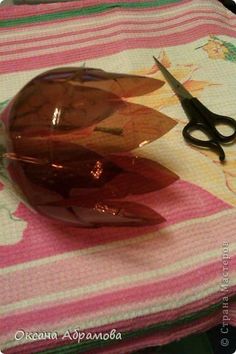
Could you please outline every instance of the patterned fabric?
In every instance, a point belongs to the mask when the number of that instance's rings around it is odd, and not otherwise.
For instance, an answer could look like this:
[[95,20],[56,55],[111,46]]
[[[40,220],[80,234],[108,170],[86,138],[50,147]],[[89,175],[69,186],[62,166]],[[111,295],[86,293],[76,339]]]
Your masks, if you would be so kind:
[[[227,162],[221,165],[215,153],[191,147],[184,142],[181,133],[187,119],[170,87],[166,84],[158,90],[143,96],[129,98],[130,102],[140,103],[164,113],[179,123],[160,139],[135,150],[135,154],[155,160],[180,176],[179,180],[167,188],[145,195],[144,201],[167,220],[159,226],[86,229],[70,227],[45,219],[31,211],[16,198],[1,169],[0,206],[1,321],[0,326],[0,349],[5,353],[75,353],[83,351],[91,353],[126,353],[146,346],[161,345],[195,332],[204,330],[224,321],[236,325],[236,308],[234,300],[236,292],[236,144],[225,146]],[[190,91],[212,110],[236,118],[235,89],[236,61],[236,17],[215,0],[156,0],[150,1],[130,0],[110,1],[84,0],[61,4],[5,7],[0,10],[1,41],[0,46],[0,98],[2,107],[33,77],[50,68],[61,66],[85,66],[101,68],[109,71],[140,74],[163,80],[162,76],[153,62],[152,55],[157,56],[185,86]],[[122,339],[93,337],[92,334],[109,333],[113,329],[122,334]],[[69,336],[76,328],[87,336],[85,341]],[[58,338],[50,338],[49,332],[55,332]],[[40,338],[40,333],[47,333],[46,338]]]

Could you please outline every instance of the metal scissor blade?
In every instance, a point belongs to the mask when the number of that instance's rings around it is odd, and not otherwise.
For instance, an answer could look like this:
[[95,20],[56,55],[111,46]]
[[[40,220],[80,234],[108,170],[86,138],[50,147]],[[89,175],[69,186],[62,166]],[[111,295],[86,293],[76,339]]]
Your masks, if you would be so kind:
[[172,89],[175,93],[180,99],[184,99],[188,98],[189,99],[193,98],[193,97],[190,92],[188,92],[182,84],[172,76],[172,74],[153,56],[154,59],[158,67],[161,71],[167,82],[168,82]]

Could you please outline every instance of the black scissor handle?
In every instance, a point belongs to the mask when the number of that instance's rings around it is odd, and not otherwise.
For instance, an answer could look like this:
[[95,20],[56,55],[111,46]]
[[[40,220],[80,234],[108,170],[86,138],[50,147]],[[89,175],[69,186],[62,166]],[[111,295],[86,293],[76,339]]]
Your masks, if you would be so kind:
[[[195,124],[200,123],[205,127],[205,132],[210,138],[219,142],[226,143],[232,141],[236,138],[236,121],[232,118],[225,116],[219,115],[212,112],[201,103],[197,98],[194,97],[190,99],[182,99],[181,103],[190,121]],[[222,124],[229,127],[233,129],[233,133],[229,135],[223,135],[217,128],[218,124]]]
[[[220,142],[225,143],[227,143],[233,141],[236,137],[236,122],[233,118],[216,114],[215,113],[211,113],[211,117],[210,118],[212,121],[213,126],[215,130],[214,132]],[[221,124],[229,127],[232,128],[233,132],[232,134],[226,135],[221,134],[217,127],[218,123],[219,125]]]
[[[225,157],[224,151],[220,145],[220,143],[228,143],[232,141],[236,138],[236,121],[232,118],[216,114],[207,109],[197,98],[194,97],[190,99],[185,99],[181,100],[182,106],[190,121],[184,129],[183,134],[184,137],[188,142],[198,146],[209,148],[217,151],[219,155],[220,160],[223,161]],[[223,135],[216,127],[220,124],[225,125],[233,129],[233,133],[229,135]],[[193,137],[192,132],[195,130],[199,130],[205,133],[209,138],[209,140],[201,140]]]
[[[218,142],[210,137],[209,133],[206,129],[205,125],[201,123],[195,123],[189,122],[184,128],[182,133],[185,140],[189,143],[193,145],[199,146],[204,148],[208,148],[213,150],[217,152],[219,156],[219,158],[222,162],[225,159],[225,155],[224,151]],[[195,131],[202,131],[205,135],[209,137],[209,140],[202,140],[195,137],[191,134]]]

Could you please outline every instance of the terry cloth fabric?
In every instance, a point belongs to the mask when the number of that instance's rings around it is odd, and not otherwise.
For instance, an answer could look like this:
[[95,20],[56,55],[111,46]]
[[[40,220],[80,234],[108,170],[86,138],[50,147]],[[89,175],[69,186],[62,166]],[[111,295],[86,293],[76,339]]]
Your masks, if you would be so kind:
[[[0,349],[5,353],[75,353],[84,351],[90,353],[126,353],[146,346],[161,345],[195,332],[203,331],[219,323],[236,325],[236,308],[234,300],[236,291],[236,144],[225,146],[227,162],[221,165],[214,153],[189,146],[183,140],[181,133],[187,119],[170,87],[166,84],[152,94],[130,98],[131,102],[141,103],[166,114],[178,123],[173,129],[161,138],[136,150],[135,154],[155,160],[180,176],[179,180],[165,189],[145,195],[145,202],[166,218],[166,223],[150,227],[81,229],[58,224],[33,213],[16,198],[10,187],[1,185],[0,198],[0,230],[1,298]],[[236,17],[216,0],[168,0],[138,1],[85,0],[61,4],[4,7],[0,11],[1,20],[0,67],[1,107],[5,105],[31,78],[48,69],[60,66],[80,66],[95,67],[115,72],[136,73],[164,80],[153,62],[152,55],[158,57],[181,82],[210,109],[221,114],[236,117],[235,91],[236,87]]]

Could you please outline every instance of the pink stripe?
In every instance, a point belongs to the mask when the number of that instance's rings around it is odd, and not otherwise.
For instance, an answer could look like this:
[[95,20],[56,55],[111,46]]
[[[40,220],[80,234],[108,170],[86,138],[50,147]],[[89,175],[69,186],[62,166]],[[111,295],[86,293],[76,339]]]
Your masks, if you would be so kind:
[[[97,0],[79,0],[81,1],[68,2],[64,3],[48,4],[42,4],[31,6],[25,5],[17,6],[3,7],[0,12],[0,19],[15,19],[19,17],[26,17],[30,16],[41,15],[49,13],[54,13],[61,12],[69,10],[84,8],[92,6],[96,6],[100,3],[105,4],[114,4],[115,0],[102,0],[101,2]],[[165,5],[158,7],[158,11],[163,10],[170,7],[179,7],[183,5],[192,1],[193,0],[182,0],[180,5],[179,3]],[[129,0],[130,3],[135,2],[142,3],[144,0]],[[119,0],[119,3],[127,3],[127,0]],[[152,10],[153,12],[153,7]]]
[[[191,322],[191,323],[182,325],[172,326],[172,328],[168,330],[155,330],[155,342],[153,342],[153,334],[149,334],[145,336],[140,336],[134,340],[131,340],[131,342],[127,341],[116,342],[115,346],[112,347],[112,351],[108,351],[104,352],[104,347],[102,353],[123,353],[120,346],[127,350],[132,348],[137,349],[151,345],[163,345],[172,341],[178,338],[184,337],[188,334],[193,333],[200,329],[199,325],[206,329],[215,325],[219,323],[222,319],[222,311],[218,311],[212,315],[206,316],[200,319]],[[42,341],[40,342],[33,342],[4,350],[5,353],[10,354],[15,354],[19,353],[30,354],[37,349],[37,352],[40,348],[47,349],[54,347],[56,343],[52,341]],[[103,332],[110,331],[111,328],[116,328],[117,331],[120,331],[116,324],[111,324],[109,328],[103,327],[98,328],[93,332]],[[72,344],[73,342],[68,342],[59,340],[57,344],[60,346],[66,344]],[[100,353],[100,351],[93,350],[92,354],[96,353]],[[137,318],[135,321],[130,321],[137,323]],[[198,324],[198,327],[195,325]],[[132,326],[130,329],[132,330]]]
[[[150,14],[156,17],[153,8],[141,9],[114,8],[110,9],[105,12],[98,13],[91,15],[87,15],[79,17],[79,22],[86,24],[87,20],[93,19],[93,21],[98,22],[107,18],[111,18],[111,16],[115,16],[123,14],[130,14],[139,17],[143,18],[146,14]],[[48,29],[50,25],[58,25],[58,29],[61,24],[67,24],[67,23],[77,19],[78,24],[78,17],[70,17],[68,18],[59,19],[50,21],[50,23],[46,21],[44,22],[28,23],[20,27],[20,28],[24,30],[33,28],[33,29],[37,28],[41,31]],[[11,33],[15,32],[19,33],[19,26],[10,29]],[[5,28],[0,28],[3,33],[9,33],[9,28],[7,27]],[[158,12],[163,18],[163,15],[161,14],[163,7]],[[187,2],[191,2],[191,0],[182,0]],[[166,17],[169,19],[171,16]],[[201,9],[205,9],[202,6]],[[170,6],[169,4],[165,6]],[[209,5],[207,8],[209,9]],[[234,17],[231,18],[234,19]]]
[[[41,34],[37,33],[17,36],[18,38],[20,37],[21,39],[12,40],[8,41],[8,39],[1,38],[0,46],[8,46],[22,44],[33,43],[39,41],[67,37],[69,37],[73,35],[77,35],[81,34],[88,33],[89,30],[87,29],[79,31],[71,31],[69,27],[69,29],[61,29],[62,33],[58,33],[51,35],[47,35],[48,32],[42,33],[42,27],[40,33]],[[198,10],[187,11],[176,16],[163,16],[160,18],[153,20],[142,21],[139,19],[127,21],[119,21],[111,24],[103,25],[99,27],[93,27],[98,31],[111,28],[111,27],[115,27],[123,25],[126,26],[134,25],[136,26],[141,25],[146,25],[166,23],[166,21],[174,21],[185,17],[191,15],[193,21],[193,15],[210,14],[212,15],[212,10],[202,9],[200,11]],[[224,22],[223,19],[225,19],[228,24],[230,19],[222,13],[213,12],[219,21]],[[110,16],[103,16],[103,21],[107,17],[111,17]],[[49,23],[53,26],[53,21]],[[232,20],[235,20],[235,17],[232,17]],[[48,23],[46,29],[48,29]],[[98,15],[101,17],[101,14]]]
[[[122,332],[146,327],[152,324],[157,323],[157,313],[152,315],[144,316],[132,319],[107,325],[101,327],[90,329],[91,332],[109,332],[112,328],[116,328],[117,330]],[[55,342],[45,341],[47,342],[37,342],[31,343],[14,348],[14,352],[12,351],[13,349],[9,349],[9,354],[21,353],[23,352],[16,349],[25,350],[29,350],[32,348],[36,349],[41,348],[41,346],[49,348],[55,346]],[[191,323],[183,326],[190,329],[190,333],[195,332],[194,328],[194,323],[201,321],[205,326],[208,321],[207,319],[220,313],[220,321],[215,323],[211,326],[215,325],[221,321],[222,321],[222,310],[221,310],[211,316],[207,316],[199,320],[192,321]],[[176,332],[176,328],[182,328],[183,324],[178,326],[173,326],[169,331],[168,329],[169,334],[166,338],[164,342],[160,341],[161,342],[155,343],[161,345],[172,341],[174,337]],[[165,311],[165,313],[170,312],[168,313],[175,315],[170,319],[176,319],[188,313],[186,306],[180,307],[180,313],[179,310],[169,311]],[[204,309],[217,301],[214,294],[214,297],[208,297],[208,302],[205,304]],[[231,312],[230,313],[231,320],[229,324],[234,324],[234,319]],[[159,341],[163,339],[162,331],[159,330],[154,333],[161,333]],[[58,345],[69,343],[65,341],[60,341]],[[148,339],[150,336],[146,336],[143,338]],[[24,351],[24,354],[32,352]],[[168,320],[167,316],[163,321]],[[165,329],[163,333],[168,333]],[[184,332],[183,336],[186,336],[186,332]],[[121,323],[126,326],[120,326]],[[113,350],[112,354],[115,353]],[[193,309],[192,312],[196,310]],[[134,342],[137,344],[137,341]],[[197,302],[194,303],[197,304]]]
[[[126,353],[132,351],[132,349],[139,349],[144,348],[149,346],[162,345],[166,344],[178,338],[184,337],[188,334],[195,332],[201,328],[207,329],[219,323],[220,323],[220,316],[219,312],[213,314],[191,322],[190,324],[182,324],[174,326],[170,329],[166,330],[155,330],[154,333],[156,334],[150,333],[146,335],[140,336],[134,339],[118,341],[113,345],[102,349],[102,351],[99,349],[91,351],[85,353],[92,354],[104,354],[116,354]],[[65,344],[65,341],[59,340],[58,343],[46,341],[46,344],[45,341],[37,342],[33,342],[8,349],[4,349],[4,353],[11,354],[27,354],[44,349],[48,349]],[[71,345],[74,342],[70,342]]]
[[[60,3],[54,4],[56,3],[48,4],[40,4],[32,6],[27,5],[18,7],[13,6],[1,9],[2,19],[14,19],[23,17],[24,18],[30,16],[35,16],[47,14],[52,13],[57,13],[66,11],[71,10],[82,9],[87,7],[96,6],[100,3],[96,0],[80,0],[80,1]],[[110,4],[115,2],[112,0],[105,0],[101,2],[105,4]],[[142,2],[142,0],[128,0],[131,2]],[[125,0],[118,0],[122,3],[128,2]]]
[[[143,316],[137,318],[116,322],[114,324],[110,324],[97,328],[93,328],[91,331],[95,332],[99,330],[105,331],[109,331],[110,329],[114,327],[123,332],[137,329],[142,328],[153,325],[153,324],[167,322],[176,320],[191,314],[198,313],[199,311],[208,309],[211,305],[219,303],[222,301],[222,296],[220,299],[217,293],[208,297],[180,307],[170,310],[161,311],[158,313],[154,313],[149,315]],[[236,285],[230,289],[230,296],[235,295]],[[230,313],[230,318],[233,318],[231,312]]]
[[[87,229],[81,229],[67,226],[51,221],[31,212],[25,207],[21,205],[16,214],[19,217],[28,222],[28,226],[24,233],[24,238],[16,245],[3,246],[0,259],[1,266],[3,267],[45,257],[78,249],[82,249],[94,246],[141,235],[159,230],[160,226],[130,228],[126,227],[122,227],[122,234],[120,228],[109,228],[109,233],[107,228]],[[158,212],[165,217],[168,222],[161,225],[163,227],[182,221],[209,215],[232,207],[195,185],[182,181],[178,181],[167,188],[155,193],[150,193],[140,198],[140,202],[145,204],[153,208]],[[201,202],[201,208],[199,208],[199,199]],[[174,197],[179,194],[179,198]]]
[[9,60],[1,62],[1,73],[10,73],[27,70],[40,69],[51,66],[57,66],[65,64],[103,57],[121,52],[125,50],[141,48],[152,48],[157,50],[157,44],[158,48],[184,44],[191,42],[200,38],[208,33],[213,34],[229,35],[230,36],[236,37],[236,30],[229,28],[223,28],[218,25],[212,25],[205,24],[193,28],[181,33],[162,36],[142,38],[126,38],[126,40],[120,40],[115,42],[93,46],[89,46],[60,52],[37,56],[37,60],[33,57],[26,58],[15,60]]
[[[176,276],[171,281],[168,279],[157,283],[147,284],[117,291],[112,293],[104,294],[97,296],[89,297],[84,300],[75,301],[64,305],[59,305],[45,309],[33,311],[6,316],[2,316],[3,327],[1,331],[2,335],[7,334],[17,328],[19,322],[24,323],[25,328],[38,327],[43,327],[44,324],[55,323],[59,320],[65,322],[71,322],[76,315],[82,318],[86,315],[97,312],[110,307],[114,308],[118,306],[129,304],[136,303],[140,310],[140,303],[144,303],[151,299],[156,299],[175,294],[176,299],[171,302],[178,301],[180,294],[189,288],[191,283],[192,288],[196,287],[208,280],[215,277],[217,282],[222,270],[222,260],[203,267],[199,267],[197,271],[194,269],[187,273]],[[175,310],[181,316],[181,309],[169,310],[157,314],[156,323],[175,318]],[[221,301],[223,296],[221,290],[210,296],[211,302],[213,297],[215,302]],[[187,304],[182,315],[196,310],[196,306],[193,311],[194,303]],[[208,306],[205,303],[209,303],[209,299],[203,298],[197,303],[201,306],[198,309]],[[236,286],[228,288],[227,296],[231,296],[235,294]],[[232,268],[236,265],[236,256],[229,261]],[[120,328],[116,323],[116,328]],[[60,317],[57,316],[60,312]],[[132,329],[134,327],[132,323]]]
[[[171,232],[173,241],[170,248],[169,239],[164,235],[160,235],[156,238],[139,243],[134,247],[127,245],[110,250],[105,250],[90,254],[82,255],[78,254],[72,258],[59,260],[55,263],[42,265],[24,270],[19,270],[1,277],[2,291],[2,304],[6,304],[62,291],[65,289],[69,290],[79,286],[84,287],[95,283],[97,284],[124,276],[130,276],[163,268],[180,261],[184,259],[189,263],[189,259],[197,254],[203,254],[209,251],[221,249],[223,240],[215,235],[220,219],[221,221],[221,233],[226,235],[228,242],[234,242],[234,230],[236,227],[235,214],[229,216],[225,215],[218,219],[206,221],[198,232],[199,224],[186,226]],[[120,254],[128,255],[132,259],[141,259],[144,252],[148,261],[136,262],[125,262],[120,256]],[[167,280],[171,277],[179,275],[186,268],[183,266],[181,270],[172,271],[171,275],[157,275],[158,281],[163,279]],[[220,256],[216,255],[214,259],[202,259],[190,269],[195,268],[200,264],[203,268]],[[144,279],[134,280],[129,279],[133,286],[144,284],[153,280],[147,280]],[[153,249],[161,249],[165,256],[153,253]],[[94,269],[94,259],[97,259],[97,267]],[[108,290],[97,290],[96,294],[101,293]],[[204,243],[202,240],[207,233],[207,238]],[[191,240],[187,239],[189,234],[192,234]],[[67,302],[63,298],[60,303]],[[78,272],[78,269],[83,269],[83,272]],[[120,287],[127,287],[123,283]],[[212,277],[206,272],[207,277]],[[103,269],[103,272],[96,269]]]
[[229,310],[231,321],[232,326],[236,326],[236,301],[230,305],[230,310]]
[[[150,22],[146,22],[146,28],[136,29],[138,28],[127,29],[131,23],[125,21],[123,24],[127,23],[127,26],[121,30],[120,27],[118,30],[104,34],[95,36],[93,34],[92,36],[74,40],[69,39],[69,44],[77,46],[84,43],[89,43],[89,41],[93,41],[103,39],[111,38],[112,36],[128,34],[137,34],[142,33],[140,34],[150,33],[158,35],[169,29],[176,28],[176,23],[169,25],[163,27],[155,30],[149,28]],[[22,53],[33,52],[34,58],[38,50],[48,49],[52,49],[52,43],[43,45],[21,48],[10,50],[6,50],[0,51],[0,54],[4,60],[4,55],[10,55],[15,54],[19,55]],[[209,21],[211,20],[215,20],[219,23],[225,23],[225,21],[220,19],[216,16],[197,16],[199,17],[194,17],[194,21],[199,20],[205,20]],[[55,42],[54,44],[58,48],[63,47],[68,45],[68,40],[61,42]],[[187,24],[192,23],[193,19],[192,17],[188,19],[181,22],[181,27]],[[114,27],[113,23],[107,26],[103,26],[103,28],[109,29]],[[91,33],[87,30],[76,33],[79,35],[86,33]],[[96,33],[103,29],[95,27]],[[122,25],[122,22],[117,25],[119,26]],[[236,28],[236,24],[231,26]],[[153,21],[153,23],[158,23],[160,22]],[[32,43],[34,42],[34,39],[31,39]],[[166,23],[166,20],[163,21]]]
[[192,322],[189,324],[180,325],[170,329],[171,330],[154,330],[152,334],[149,334],[145,336],[140,336],[134,339],[131,339],[127,341],[122,341],[116,342],[112,347],[108,348],[94,350],[89,354],[118,354],[125,353],[144,348],[148,347],[157,346],[161,346],[174,341],[185,337],[193,333],[197,333],[201,331],[205,331],[213,327],[221,321],[221,316],[219,312],[214,314]]
[[[191,333],[195,333],[202,330],[206,330],[214,326],[222,321],[222,314],[219,312],[213,314],[191,322],[190,324],[182,324],[177,326],[173,326],[171,329],[165,330],[155,330],[154,332],[147,335],[139,336],[135,339],[118,341],[112,346],[106,347],[101,348],[103,349],[93,349],[91,353],[91,351],[86,351],[87,354],[120,354],[126,353],[146,347],[151,346],[163,345],[186,336]],[[53,348],[57,346],[59,347],[67,343],[59,339],[57,343],[53,342],[45,341],[37,342],[33,342],[4,350],[4,353],[9,354],[32,354],[32,352]],[[74,342],[70,342],[66,344],[71,344]]]

